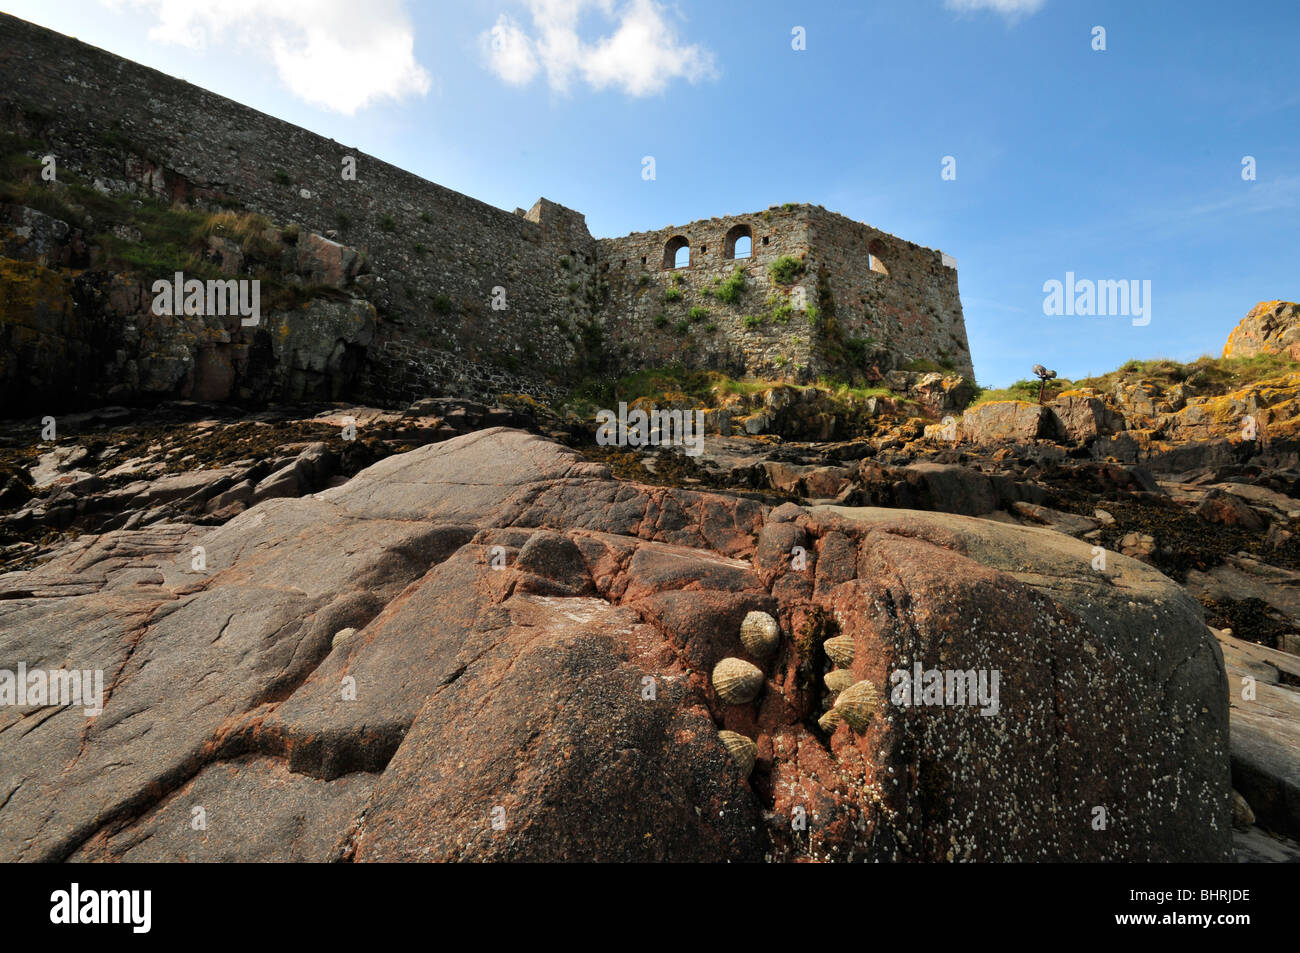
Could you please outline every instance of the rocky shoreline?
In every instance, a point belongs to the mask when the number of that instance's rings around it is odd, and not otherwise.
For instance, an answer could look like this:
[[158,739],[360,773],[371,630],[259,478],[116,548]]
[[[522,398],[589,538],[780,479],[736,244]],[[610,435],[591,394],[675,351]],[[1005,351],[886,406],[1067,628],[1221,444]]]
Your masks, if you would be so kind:
[[[24,755],[41,737],[66,737],[49,755],[11,758],[8,859],[336,859],[576,857],[710,859],[1295,859],[1299,668],[1286,650],[1297,564],[1294,454],[1282,450],[1182,473],[1080,457],[1054,441],[952,446],[922,437],[896,449],[888,439],[801,443],[757,436],[709,437],[704,455],[605,447],[533,410],[432,399],[401,412],[344,406],[251,415],[191,403],[155,408],[151,424],[112,409],[61,422],[68,436],[37,454],[20,425],[3,432],[8,461],[27,452],[26,478],[8,466],[0,614],[33,657],[74,667],[110,657],[112,703],[92,722],[69,710],[8,713],[0,744]],[[818,643],[834,632],[859,644],[859,675],[886,687],[889,667],[909,654],[1003,672],[1000,729],[922,708],[886,711],[866,733],[819,728],[827,663]],[[755,704],[722,705],[706,675],[735,645],[741,615],[757,608],[779,618],[784,645]],[[644,844],[617,817],[558,811],[550,797],[584,797],[566,756],[600,777],[609,741],[590,732],[609,717],[639,754],[608,779],[606,811],[659,771],[666,781],[632,799]],[[306,811],[320,823],[286,841],[177,834],[175,814],[198,797],[209,815],[246,803],[300,826]],[[473,836],[477,807],[495,799],[528,830],[507,837]],[[747,783],[730,769],[718,730],[756,740],[756,768]],[[1154,808],[1131,801],[1157,783],[1154,765],[1175,750],[1174,789]],[[510,705],[506,675],[521,666],[533,705]],[[347,673],[369,686],[350,706],[331,697]],[[1092,806],[1117,819],[1109,837],[1089,826]],[[818,819],[806,837],[788,828],[798,808]],[[540,791],[518,783],[518,771],[549,779]],[[1069,773],[1065,759],[1087,752],[1088,770]],[[661,693],[652,705],[638,694],[647,676]],[[1024,768],[1047,758],[1055,781]],[[1237,697],[1244,676],[1257,684],[1249,703]],[[1062,825],[1064,804],[1080,816],[1077,831]],[[981,826],[958,821],[967,802]],[[548,700],[575,691],[558,713]]]
[[[0,425],[0,624],[6,656],[33,670],[97,672],[105,681],[102,710],[90,715],[69,704],[6,704],[0,725],[0,855],[9,860],[391,860],[395,859],[812,860],[1300,860],[1300,447],[1295,438],[1300,371],[1231,384],[1212,380],[1213,366],[1175,386],[1157,376],[1050,393],[1046,402],[983,400],[937,372],[894,374],[893,390],[845,415],[842,396],[778,384],[734,394],[703,410],[707,435],[697,456],[676,447],[600,446],[585,420],[520,397],[496,406],[433,396],[400,410],[328,402],[257,410],[186,401],[81,413]],[[761,650],[740,636],[753,619],[766,619]]]

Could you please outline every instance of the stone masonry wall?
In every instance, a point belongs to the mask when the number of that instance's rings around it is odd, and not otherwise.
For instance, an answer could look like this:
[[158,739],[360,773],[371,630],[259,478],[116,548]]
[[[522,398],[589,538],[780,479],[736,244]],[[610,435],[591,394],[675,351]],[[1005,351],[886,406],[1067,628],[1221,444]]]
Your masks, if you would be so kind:
[[[943,255],[813,205],[783,205],[755,214],[708,219],[615,239],[599,239],[600,280],[610,288],[604,315],[615,358],[623,371],[672,363],[805,381],[824,373],[876,369],[882,372],[922,359],[973,376],[954,268],[943,263]],[[746,275],[746,290],[734,304],[726,304],[708,292],[738,268]],[[803,272],[785,286],[772,279],[770,266],[783,256],[801,260]],[[751,237],[752,255],[734,260],[728,238],[743,230]],[[690,245],[690,264],[678,269],[667,253],[684,239]],[[862,342],[858,354],[877,353],[857,366],[845,366],[857,358],[843,346],[851,338]],[[691,308],[708,311],[691,319]]]
[[[834,316],[844,336],[864,336],[887,348],[896,367],[913,360],[930,360],[973,379],[974,375],[958,290],[957,269],[945,264],[942,253],[899,238],[821,208],[808,209],[810,240],[809,270],[825,277],[833,302]],[[871,270],[869,255],[881,262],[888,273]]]
[[[416,396],[451,396],[496,401],[503,395],[520,393],[518,376],[486,364],[463,362],[447,351],[422,347],[400,340],[390,340],[374,349],[368,366],[363,372],[363,389],[381,404],[396,405],[411,401]],[[565,388],[532,381],[526,392],[529,396],[544,401],[560,400],[566,393]]]
[[[609,286],[608,302],[603,311],[610,347],[620,371],[679,363],[691,368],[709,368],[774,377],[810,374],[812,330],[805,313],[795,312],[774,319],[770,314],[783,301],[812,293],[804,275],[791,287],[778,286],[769,275],[769,266],[781,256],[802,257],[809,251],[804,208],[786,205],[753,215],[714,218],[597,242],[601,263],[600,280]],[[733,305],[706,293],[739,268],[745,275],[746,289]],[[746,259],[728,258],[727,235],[735,228],[749,228],[753,253]],[[668,243],[678,238],[689,242],[690,262],[678,269],[665,256]],[[691,319],[691,308],[704,309],[709,314]]]
[[[804,381],[827,372],[881,370],[924,358],[972,375],[956,277],[942,255],[815,206],[785,205],[754,214],[711,219],[610,239],[593,240],[581,214],[544,199],[512,214],[437,185],[351,148],[64,36],[0,13],[0,119],[51,146],[60,164],[112,192],[131,192],[212,208],[237,207],[322,234],[363,251],[372,266],[362,289],[377,311],[376,333],[363,358],[358,397],[393,403],[439,393],[491,399],[502,391],[551,397],[578,378],[678,363]],[[731,305],[708,293],[740,268],[746,291]],[[774,282],[769,266],[784,255],[801,261],[804,269],[787,285]],[[680,270],[665,262],[665,248],[675,240],[690,243],[690,265]],[[729,238],[747,228],[753,243],[750,258],[731,258]],[[343,177],[346,157],[355,157],[356,180]],[[490,306],[497,288],[505,290],[505,310]],[[874,253],[889,275],[871,270],[868,256]]]
[[[360,152],[166,75],[9,16],[0,13],[0,101],[19,108],[52,147],[61,166],[102,182],[107,188],[126,188],[164,198],[233,203],[282,223],[297,223],[367,252],[378,284],[369,294],[382,318],[376,343],[398,340],[447,353],[460,363],[485,364],[484,375],[512,370],[518,392],[574,362],[578,334],[555,319],[570,312],[569,275],[559,264],[583,216],[543,200],[526,215],[511,214],[425,180]],[[491,310],[492,288],[505,287],[507,310]],[[343,158],[356,158],[356,181],[343,178]]]

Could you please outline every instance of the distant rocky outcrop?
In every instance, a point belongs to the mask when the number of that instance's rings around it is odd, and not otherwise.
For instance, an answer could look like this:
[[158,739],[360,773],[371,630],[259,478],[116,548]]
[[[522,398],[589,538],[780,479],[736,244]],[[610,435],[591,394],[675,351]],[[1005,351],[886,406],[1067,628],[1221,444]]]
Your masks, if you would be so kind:
[[1289,445],[1300,439],[1300,371],[1243,384],[1224,393],[1197,394],[1194,386],[1143,379],[1118,382],[1108,391],[1085,387],[1065,391],[1043,405],[1022,401],[989,401],[966,409],[956,428],[930,424],[924,433],[928,442],[990,446],[1040,440],[1085,450],[1094,458],[1149,464],[1177,470],[1230,461],[1272,444]]
[[1300,362],[1300,304],[1276,300],[1258,303],[1231,332],[1224,347],[1223,354],[1224,358],[1239,357],[1252,357],[1262,354],[1281,354]]

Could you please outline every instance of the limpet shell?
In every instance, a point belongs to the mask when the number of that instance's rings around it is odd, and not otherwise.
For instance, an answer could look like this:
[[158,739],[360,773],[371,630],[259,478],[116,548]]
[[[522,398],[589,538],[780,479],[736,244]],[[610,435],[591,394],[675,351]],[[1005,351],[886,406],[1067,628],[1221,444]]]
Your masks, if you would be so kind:
[[822,714],[818,720],[818,724],[821,729],[829,734],[834,732],[843,719],[843,713],[834,707]]
[[727,657],[718,662],[712,673],[712,682],[717,693],[726,703],[735,705],[748,703],[756,697],[761,689],[764,679],[763,672],[751,663],[735,657]]
[[840,635],[826,640],[823,644],[823,649],[828,657],[839,666],[844,667],[851,665],[854,658],[855,650],[853,639],[846,635]]
[[853,675],[848,669],[837,669],[830,672],[826,673],[823,679],[827,689],[832,692],[837,693],[843,692],[853,684],[855,680]]
[[752,770],[755,763],[757,752],[757,744],[749,738],[733,731],[724,730],[719,732],[719,737],[744,777],[748,777]]
[[776,650],[780,642],[780,629],[777,620],[768,613],[760,611],[751,611],[745,617],[740,628],[740,639],[746,650],[757,658],[766,658]]
[[855,683],[840,693],[836,700],[834,708],[842,713],[844,719],[853,730],[860,732],[866,729],[880,702],[880,696],[875,687],[870,681],[863,680]]

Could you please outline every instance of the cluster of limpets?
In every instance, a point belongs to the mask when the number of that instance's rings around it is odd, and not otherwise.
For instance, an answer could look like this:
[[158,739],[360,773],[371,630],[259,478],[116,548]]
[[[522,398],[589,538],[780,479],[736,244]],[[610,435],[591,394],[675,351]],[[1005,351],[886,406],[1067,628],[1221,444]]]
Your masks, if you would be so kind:
[[[736,657],[727,657],[717,662],[712,673],[712,684],[720,699],[728,705],[748,704],[757,697],[763,686],[765,674],[757,665]],[[777,620],[769,614],[761,611],[750,611],[741,624],[740,639],[746,651],[755,659],[766,660],[776,652],[780,643],[780,629]],[[719,737],[744,776],[748,777],[754,765],[757,753],[757,745],[753,740],[735,732],[723,730],[719,733]]]
[[825,674],[823,680],[828,692],[827,699],[831,704],[818,720],[819,726],[828,733],[833,733],[841,722],[847,722],[851,729],[858,732],[865,731],[880,702],[879,693],[869,680],[856,680],[849,670],[854,658],[855,646],[852,637],[841,634],[823,641],[823,651],[836,667]]

